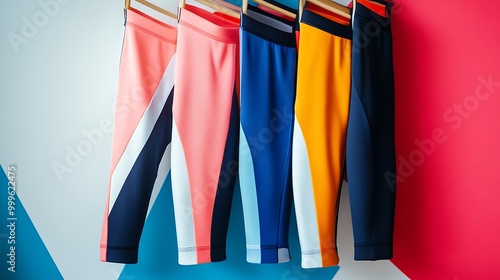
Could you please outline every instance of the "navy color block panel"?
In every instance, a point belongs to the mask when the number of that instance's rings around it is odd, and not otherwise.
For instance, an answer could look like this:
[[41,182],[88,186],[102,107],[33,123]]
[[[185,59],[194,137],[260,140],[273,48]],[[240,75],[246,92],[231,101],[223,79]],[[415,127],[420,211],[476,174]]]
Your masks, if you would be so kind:
[[171,142],[172,114],[173,88],[157,121],[146,143],[133,166],[108,217],[108,222],[107,261],[111,262],[128,263],[137,263],[137,251],[153,187],[157,176],[157,172],[159,164],[167,146]]
[[357,5],[354,23],[352,65],[352,89],[346,149],[346,160],[350,197],[355,247],[355,260],[367,260],[390,259],[393,255],[392,250],[395,207],[395,187],[389,178],[396,175],[395,136],[395,121],[394,84],[392,54],[392,39],[390,25],[382,27],[379,35],[366,41],[362,39],[362,30],[366,30],[373,22],[384,20],[377,15],[361,5]]
[[211,261],[221,261],[226,259],[226,241],[230,215],[233,193],[236,182],[238,167],[239,130],[239,106],[236,91],[233,94],[230,121],[224,154],[220,172],[218,186],[214,206],[211,233]]
[[306,279],[331,280],[337,272],[340,267],[333,267],[321,269],[303,270],[300,266],[300,253],[295,218],[292,211],[290,238],[291,242],[290,246],[292,261],[287,263],[263,265],[250,264],[246,262],[246,251],[242,207],[240,198],[239,185],[236,186],[233,201],[227,243],[227,261],[193,266],[180,266],[177,262],[177,249],[170,178],[170,174],[162,188],[150,213],[147,218],[140,244],[138,264],[126,264],[118,280],[138,280],[169,279],[173,280],[182,279],[195,279],[244,280],[267,279],[287,280]]

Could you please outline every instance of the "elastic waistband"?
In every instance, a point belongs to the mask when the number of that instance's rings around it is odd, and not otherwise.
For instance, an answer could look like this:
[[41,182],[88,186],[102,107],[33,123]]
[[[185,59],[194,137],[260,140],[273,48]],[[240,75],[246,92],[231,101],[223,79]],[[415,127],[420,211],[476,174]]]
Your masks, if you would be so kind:
[[237,44],[239,39],[239,24],[225,19],[198,7],[186,4],[185,8],[181,9],[179,24],[223,42]]
[[389,2],[381,6],[373,3],[367,0],[358,0],[356,4],[355,11],[355,16],[362,18],[368,21],[374,20],[380,22],[386,22],[389,17],[390,19],[390,13],[392,8],[392,4],[393,3]]
[[129,26],[141,29],[141,30],[154,36],[159,38],[159,39],[171,42],[175,44],[177,36],[177,28],[166,24],[147,15],[133,8],[129,8],[126,12],[126,26]]
[[352,28],[348,25],[343,25],[331,20],[321,16],[309,10],[304,9],[302,13],[301,22],[318,28],[335,36],[341,37],[347,39],[352,39]]
[[[292,47],[296,47],[296,39],[294,31],[295,30],[293,21],[290,21],[261,10],[250,5],[248,7],[249,14],[242,14],[241,21],[242,29],[253,34],[263,38],[269,41],[280,45]],[[270,20],[276,22],[277,25],[282,25],[285,29],[289,29],[290,32],[283,31],[274,26],[267,24],[256,19],[255,16],[261,16]]]

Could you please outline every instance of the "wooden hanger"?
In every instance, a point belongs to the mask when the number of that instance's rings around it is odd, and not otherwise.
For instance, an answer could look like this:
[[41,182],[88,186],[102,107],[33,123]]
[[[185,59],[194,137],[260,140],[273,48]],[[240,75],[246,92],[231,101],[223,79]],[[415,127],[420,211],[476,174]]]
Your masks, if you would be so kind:
[[230,3],[223,0],[210,0],[213,2],[218,4],[222,6],[224,6],[238,12],[238,14],[241,10],[241,8],[240,7]]
[[348,19],[351,19],[351,9],[347,7],[330,0],[305,0],[325,9],[331,12],[344,17]]
[[[254,0],[252,1],[267,8],[277,12],[287,17],[294,19],[296,18],[296,14],[293,13],[264,0]],[[248,1],[246,0],[246,5],[248,5]],[[245,5],[245,10],[247,10],[247,8]]]
[[195,1],[211,8],[217,11],[225,14],[235,18],[240,18],[240,13],[232,9],[222,5],[210,0],[195,0]]
[[298,10],[299,22],[300,20],[302,15],[303,9],[305,2],[305,0],[298,0]]
[[241,9],[243,14],[247,14],[248,0],[242,0],[242,5]]
[[[240,13],[232,9],[225,5],[219,4],[215,1],[209,0],[194,0],[197,2],[213,9],[217,11],[235,18],[240,18]],[[179,2],[179,6],[181,9],[185,7],[185,4],[186,0],[180,0]]]
[[[137,0],[135,1],[150,8],[169,17],[176,19],[177,19],[177,15],[152,3],[146,0]],[[125,0],[125,9],[129,9],[131,6],[131,0]]]
[[375,5],[382,7],[385,7],[388,3],[388,1],[382,0],[368,0],[368,2],[370,2]]

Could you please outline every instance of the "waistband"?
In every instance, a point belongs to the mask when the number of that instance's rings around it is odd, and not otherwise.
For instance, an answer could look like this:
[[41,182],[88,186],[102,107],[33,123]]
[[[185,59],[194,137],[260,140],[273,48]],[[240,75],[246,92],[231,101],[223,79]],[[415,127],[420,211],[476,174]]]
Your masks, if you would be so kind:
[[129,8],[126,12],[126,26],[137,28],[162,40],[170,42],[175,44],[177,36],[177,28],[166,24],[133,8]]
[[239,39],[239,24],[225,19],[198,7],[186,4],[184,8],[180,10],[180,16],[179,25],[182,25],[208,36],[216,40],[232,44],[237,44]]
[[352,39],[352,30],[351,26],[347,25],[343,25],[334,21],[321,16],[305,8],[302,13],[301,22],[315,27],[320,29],[335,36],[341,37],[347,39]]
[[[253,34],[263,38],[269,41],[280,45],[292,47],[296,47],[296,40],[294,30],[294,22],[284,19],[280,17],[259,9],[248,4],[248,14],[242,14],[241,21],[242,29]],[[274,26],[264,23],[256,19],[256,18],[261,16],[270,20],[270,21],[274,21],[278,25],[282,25],[285,29],[289,29],[290,32],[283,31]]]
[[385,22],[390,18],[390,14],[392,7],[392,2],[389,2],[379,5],[368,0],[357,0],[355,8],[355,16],[362,18],[369,21],[374,20],[381,22]]

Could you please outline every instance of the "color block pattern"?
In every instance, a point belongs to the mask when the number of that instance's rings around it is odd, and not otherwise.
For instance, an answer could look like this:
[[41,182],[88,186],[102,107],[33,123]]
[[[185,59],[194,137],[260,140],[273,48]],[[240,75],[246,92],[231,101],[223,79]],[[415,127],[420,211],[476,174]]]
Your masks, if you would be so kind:
[[[352,216],[355,247],[355,260],[379,260],[392,258],[396,184],[389,179],[388,174],[396,175],[395,134],[395,119],[394,80],[391,25],[389,20],[364,5],[369,0],[361,0],[356,3],[353,24],[352,89],[347,139],[347,153],[346,160]],[[365,31],[376,22],[383,22],[387,23],[380,27],[378,35],[367,40],[363,39],[366,35]],[[389,18],[390,5],[386,14]]]
[[291,192],[291,145],[293,126],[293,104],[295,96],[296,44],[292,23],[250,7],[247,14],[242,15],[241,40],[241,113],[240,136],[240,183],[245,224],[247,249],[247,261],[251,263],[278,263],[290,261],[288,237],[290,215],[292,199]]
[[125,37],[123,43],[118,90],[116,101],[115,119],[108,200],[103,226],[101,245],[101,261],[127,263],[137,263],[139,241],[151,200],[163,183],[169,170],[172,117],[172,110],[176,40],[177,29],[164,24],[134,9],[127,10]]
[[226,239],[232,198],[237,172],[239,128],[238,103],[236,89],[238,43],[238,24],[191,5],[187,5],[181,12],[179,24],[175,98],[173,104],[172,173],[172,186],[180,265],[187,265],[221,261],[226,259]]
[[[9,165],[4,166],[0,165],[0,185],[3,189],[0,193],[0,203],[4,206],[0,213],[0,217],[5,224],[0,228],[0,250],[2,254],[0,269],[0,279],[13,280],[35,279],[41,275],[49,279],[59,280],[64,278],[59,270],[39,233],[26,210],[18,195],[15,191],[20,189],[18,182],[23,180],[19,178],[19,166]],[[8,201],[15,202],[9,205]],[[10,211],[8,206],[13,207]]]
[[293,185],[294,199],[302,256],[302,268],[312,268],[338,265],[339,260],[336,243],[336,228],[341,184],[342,186],[345,158],[345,151],[351,80],[351,29],[349,25],[341,24],[315,13],[317,9],[324,15],[329,14],[318,7],[313,10],[309,4],[303,12],[300,28],[301,33],[298,63],[297,96],[295,107],[295,120],[293,144]]

